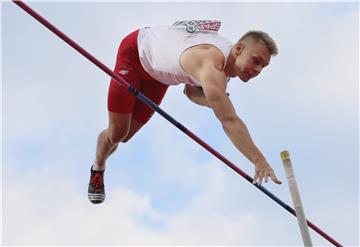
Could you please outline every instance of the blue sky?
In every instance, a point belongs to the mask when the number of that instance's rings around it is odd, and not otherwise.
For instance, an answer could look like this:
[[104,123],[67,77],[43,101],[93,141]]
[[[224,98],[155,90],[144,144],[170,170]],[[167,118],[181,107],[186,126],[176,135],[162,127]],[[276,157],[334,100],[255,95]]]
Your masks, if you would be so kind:
[[[107,124],[106,99],[109,77],[93,65],[11,2],[2,2],[2,39],[2,231],[3,243],[9,245],[75,245],[164,244],[276,245],[302,245],[296,219],[212,156],[157,114],[129,143],[120,146],[118,150],[108,161],[106,176],[107,199],[103,205],[92,205],[87,200],[86,193],[90,166],[93,160],[97,135]],[[123,3],[119,2],[103,3],[37,3],[33,2],[28,4],[107,65],[113,68],[119,42],[128,33],[140,27],[171,24],[176,20],[199,19],[218,19],[222,21],[220,33],[234,42],[246,31],[256,29],[268,32],[276,41],[279,47],[279,54],[262,73],[248,84],[232,78],[227,89],[239,115],[247,125],[255,142],[284,183],[280,186],[269,184],[264,185],[282,200],[291,205],[291,199],[279,154],[282,150],[289,149],[307,217],[330,235],[345,245],[359,245],[359,3],[203,3]],[[162,108],[252,176],[254,167],[231,144],[211,110],[192,104],[182,93],[183,86],[171,87],[162,104]],[[314,245],[326,245],[329,243],[311,230]]]

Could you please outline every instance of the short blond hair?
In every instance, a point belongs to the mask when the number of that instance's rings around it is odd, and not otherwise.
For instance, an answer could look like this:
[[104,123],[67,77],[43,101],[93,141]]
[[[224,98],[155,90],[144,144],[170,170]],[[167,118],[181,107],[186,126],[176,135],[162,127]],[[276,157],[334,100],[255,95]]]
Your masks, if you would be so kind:
[[242,36],[239,40],[238,42],[251,38],[257,42],[260,41],[264,42],[270,53],[270,55],[274,56],[278,54],[278,50],[277,46],[275,42],[266,32],[261,31],[257,31],[251,30],[253,31],[249,31]]

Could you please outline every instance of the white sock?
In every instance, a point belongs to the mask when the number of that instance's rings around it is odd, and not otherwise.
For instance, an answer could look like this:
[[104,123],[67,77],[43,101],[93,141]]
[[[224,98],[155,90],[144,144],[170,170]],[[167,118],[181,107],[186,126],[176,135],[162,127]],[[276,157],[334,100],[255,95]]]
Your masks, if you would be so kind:
[[105,165],[101,166],[99,166],[95,161],[92,166],[92,169],[95,171],[104,171],[105,169]]

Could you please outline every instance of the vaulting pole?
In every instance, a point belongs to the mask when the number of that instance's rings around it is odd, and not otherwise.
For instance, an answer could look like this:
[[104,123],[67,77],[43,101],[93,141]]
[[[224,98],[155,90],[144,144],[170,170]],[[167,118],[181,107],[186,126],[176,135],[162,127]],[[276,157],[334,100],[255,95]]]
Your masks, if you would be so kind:
[[[144,103],[162,116],[195,141],[236,172],[252,184],[253,179],[239,168],[197,136],[168,114],[144,95],[115,73],[96,58],[86,51],[70,38],[53,25],[22,1],[12,1],[30,15],[37,20],[64,41],[80,53],[98,67],[119,83],[123,87]],[[264,187],[258,184],[253,185],[263,192],[268,196],[293,215],[296,216],[295,210],[278,198]],[[342,246],[342,245],[308,220],[307,221],[307,225],[334,245],[337,246]]]
[[304,246],[308,247],[312,247],[313,246],[306,221],[305,213],[304,210],[300,195],[300,193],[297,186],[295,175],[290,158],[289,152],[287,151],[283,151],[280,155],[282,160],[290,191],[297,218]]

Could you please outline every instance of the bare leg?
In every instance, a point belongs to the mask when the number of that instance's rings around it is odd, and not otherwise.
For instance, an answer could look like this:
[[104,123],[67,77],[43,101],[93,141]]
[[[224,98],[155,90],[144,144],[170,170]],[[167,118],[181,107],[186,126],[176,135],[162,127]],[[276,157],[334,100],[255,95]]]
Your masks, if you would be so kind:
[[137,121],[138,120],[132,119],[131,122],[130,128],[128,133],[126,137],[127,138],[124,138],[121,142],[125,143],[131,139],[140,129],[144,124]]
[[121,114],[109,112],[109,127],[100,133],[97,141],[96,154],[95,164],[103,170],[105,169],[105,163],[107,158],[117,149],[118,143],[125,139],[129,132],[132,114]]
[[144,124],[139,122],[132,118],[132,114],[121,114],[109,112],[109,127],[100,133],[97,141],[96,156],[95,163],[101,170],[105,170],[105,164],[108,157],[117,149],[119,142],[125,143],[131,139],[138,131]]
[[106,159],[115,151],[118,145],[117,143],[111,143],[108,136],[108,129],[105,129],[99,134],[97,142],[96,155],[96,159],[95,161],[98,166],[103,170],[104,168]]
[[129,132],[130,125],[132,117],[132,114],[122,114],[109,112],[109,124],[108,128],[104,130],[100,133],[97,141],[96,154],[95,161],[92,167],[90,174],[90,178],[88,190],[88,198],[91,202],[96,204],[101,203],[105,200],[104,171],[106,159],[115,151],[117,147],[119,142],[125,138]]

